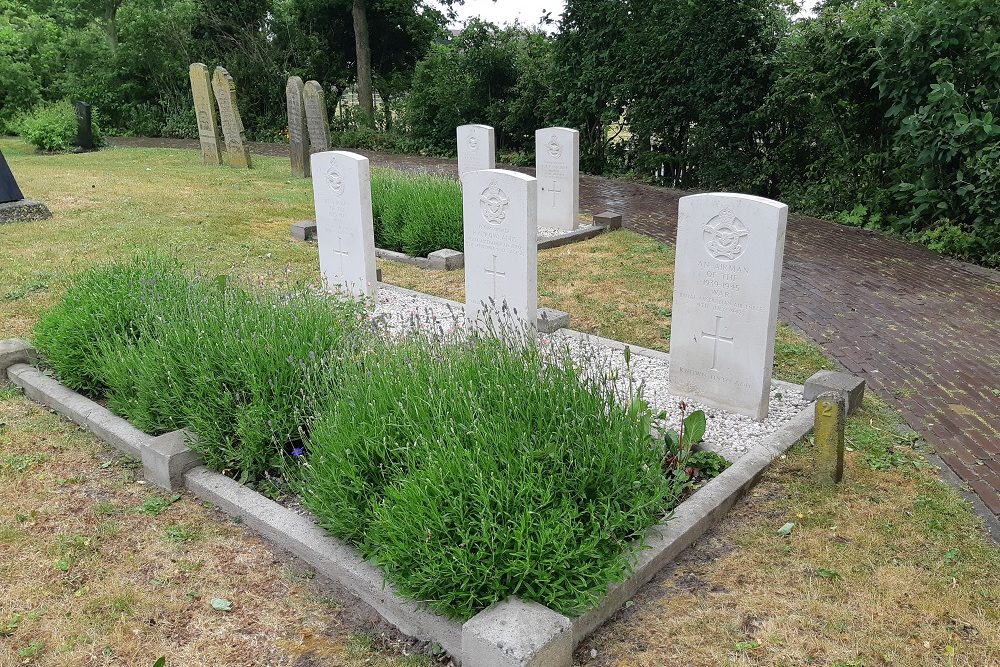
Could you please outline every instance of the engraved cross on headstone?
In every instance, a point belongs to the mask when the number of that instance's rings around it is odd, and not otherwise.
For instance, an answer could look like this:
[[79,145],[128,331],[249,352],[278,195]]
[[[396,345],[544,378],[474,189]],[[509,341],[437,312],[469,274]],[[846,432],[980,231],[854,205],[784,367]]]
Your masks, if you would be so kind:
[[492,296],[495,301],[497,294],[497,277],[505,278],[506,274],[505,272],[499,272],[497,269],[497,255],[493,255],[493,260],[492,269],[488,268],[485,269],[485,273],[492,275]]
[[552,185],[550,191],[552,194],[552,205],[554,208],[557,204],[556,197],[557,193],[561,193],[563,190],[558,189],[556,180],[552,178]]
[[719,332],[722,316],[715,315],[715,334],[703,331],[702,332],[703,337],[714,341],[712,366],[710,370],[717,371],[717,360],[719,341],[732,345],[734,339],[731,337],[722,337]]
[[337,249],[334,250],[334,253],[340,256],[339,262],[340,264],[340,276],[346,276],[344,261],[345,263],[345,258],[349,256],[349,251],[344,250],[344,246],[342,236],[338,235],[338,242]]

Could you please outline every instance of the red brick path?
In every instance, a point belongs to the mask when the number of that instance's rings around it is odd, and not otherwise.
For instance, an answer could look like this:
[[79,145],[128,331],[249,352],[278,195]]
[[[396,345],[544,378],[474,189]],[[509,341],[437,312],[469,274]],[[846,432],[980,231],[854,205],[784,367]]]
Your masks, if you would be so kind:
[[[900,411],[912,428],[934,445],[939,455],[971,488],[994,514],[1000,515],[1000,273],[949,260],[921,248],[882,236],[813,218],[792,215],[788,226],[781,296],[781,317],[811,338],[846,369],[865,378],[870,388]],[[607,210],[623,214],[625,227],[671,244],[675,240],[678,200],[685,192],[589,176],[581,181],[581,207],[593,213]],[[452,161],[423,157],[366,153],[375,164],[407,170],[433,171],[454,176],[455,167]],[[123,145],[195,148],[198,142],[133,139],[114,141]],[[253,144],[252,153],[287,156],[284,146]]]

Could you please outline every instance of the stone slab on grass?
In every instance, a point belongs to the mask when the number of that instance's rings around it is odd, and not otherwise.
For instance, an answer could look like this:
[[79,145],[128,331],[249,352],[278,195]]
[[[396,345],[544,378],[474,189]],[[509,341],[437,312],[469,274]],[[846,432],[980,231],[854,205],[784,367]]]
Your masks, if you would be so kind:
[[53,217],[48,208],[40,201],[24,199],[12,202],[0,203],[0,224],[15,222],[22,222],[47,219]]

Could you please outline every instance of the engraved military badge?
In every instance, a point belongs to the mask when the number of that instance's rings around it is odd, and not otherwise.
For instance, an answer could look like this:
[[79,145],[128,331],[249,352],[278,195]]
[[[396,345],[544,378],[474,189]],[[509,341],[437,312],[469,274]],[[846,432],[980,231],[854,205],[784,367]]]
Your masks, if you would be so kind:
[[743,223],[737,218],[732,210],[727,208],[707,222],[704,227],[704,240],[706,250],[716,259],[722,261],[733,261],[740,257],[744,252],[748,243],[749,231]]
[[509,201],[506,195],[494,181],[482,192],[480,199],[480,204],[483,217],[489,224],[496,225],[502,224],[506,217],[506,211]]
[[344,181],[342,177],[336,169],[334,163],[331,162],[326,172],[326,178],[333,192],[338,196],[342,195],[344,188]]
[[552,135],[546,147],[548,154],[553,158],[559,158],[562,151],[562,147],[558,141],[555,135]]

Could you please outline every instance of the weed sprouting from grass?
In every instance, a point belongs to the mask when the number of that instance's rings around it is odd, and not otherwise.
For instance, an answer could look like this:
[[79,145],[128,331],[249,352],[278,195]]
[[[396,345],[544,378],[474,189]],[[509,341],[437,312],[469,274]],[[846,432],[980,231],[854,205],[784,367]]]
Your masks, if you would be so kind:
[[202,534],[202,530],[196,527],[180,524],[165,526],[164,533],[164,537],[168,542],[177,543],[189,543],[198,540]]
[[33,453],[29,454],[25,454],[7,455],[0,459],[0,473],[15,474],[23,473],[30,468],[41,464],[47,461],[49,457],[44,453]]
[[444,248],[463,250],[464,243],[462,197],[460,185],[452,179],[430,175],[417,175],[375,168],[372,172],[372,203],[376,243],[381,248],[399,251],[416,256],[425,256],[430,252]]
[[168,509],[169,507],[180,499],[180,495],[166,496],[161,496],[157,495],[148,498],[136,509],[140,512],[155,517],[160,515]]

